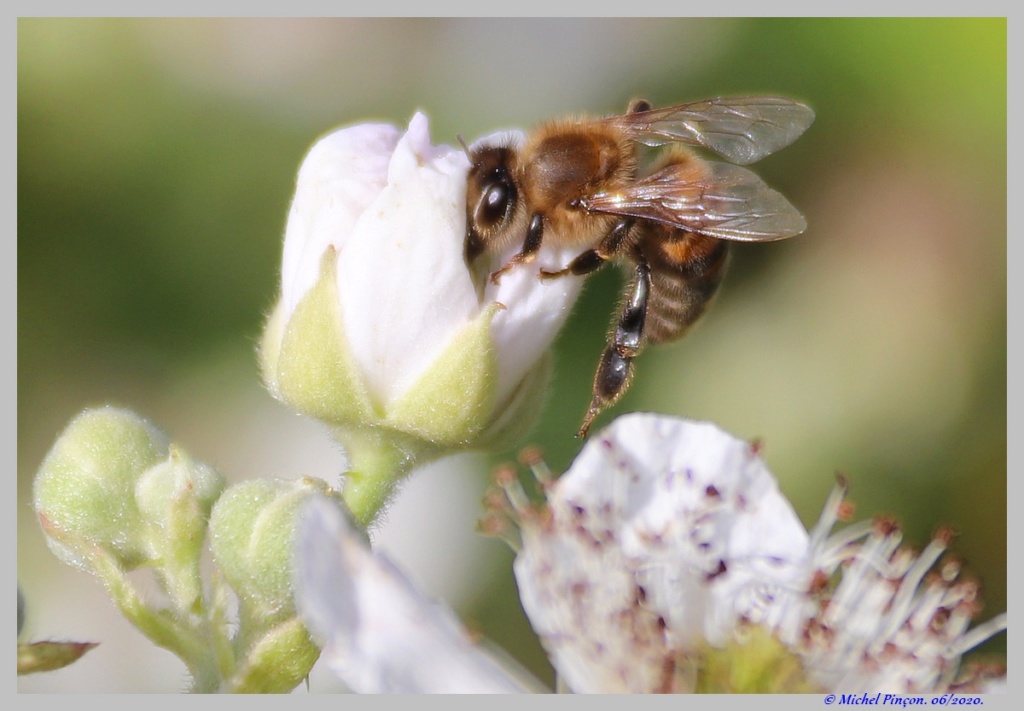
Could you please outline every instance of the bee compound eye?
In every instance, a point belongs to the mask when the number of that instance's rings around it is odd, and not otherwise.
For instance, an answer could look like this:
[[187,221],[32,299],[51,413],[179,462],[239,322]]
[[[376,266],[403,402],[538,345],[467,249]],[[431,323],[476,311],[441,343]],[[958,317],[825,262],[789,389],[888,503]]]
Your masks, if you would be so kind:
[[496,226],[505,220],[510,212],[515,191],[508,179],[504,178],[499,178],[485,189],[478,204],[476,212],[476,220],[483,226]]
[[508,199],[508,195],[506,187],[502,183],[489,188],[485,197],[487,210],[492,213],[499,213],[504,212]]

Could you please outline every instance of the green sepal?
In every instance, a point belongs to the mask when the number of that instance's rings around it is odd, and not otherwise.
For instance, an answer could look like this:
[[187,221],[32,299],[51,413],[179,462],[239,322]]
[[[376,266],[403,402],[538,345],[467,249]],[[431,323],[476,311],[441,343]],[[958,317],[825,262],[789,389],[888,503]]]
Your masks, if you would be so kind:
[[230,690],[236,693],[288,693],[306,678],[320,654],[320,650],[310,636],[306,628],[296,616],[282,622],[271,629],[252,645],[242,665],[230,681]]
[[419,437],[438,447],[455,447],[470,443],[488,423],[493,411],[498,366],[491,331],[491,322],[501,307],[493,304],[454,336],[445,350],[402,397],[388,407],[385,425]]
[[544,353],[532,369],[528,371],[518,386],[509,397],[506,404],[496,409],[497,416],[480,435],[476,443],[476,448],[497,451],[516,446],[524,440],[535,425],[542,410],[548,393],[548,384],[553,372],[553,360],[550,353]]
[[344,331],[336,285],[337,250],[328,247],[321,262],[320,275],[316,285],[302,298],[285,325],[280,305],[271,317],[264,332],[261,348],[261,363],[267,385],[274,394],[304,414],[335,424],[349,423],[362,424],[380,421],[380,416],[375,411],[357,365],[344,340]]
[[286,325],[284,302],[279,298],[268,318],[263,330],[257,350],[259,364],[264,383],[273,396],[278,399],[283,400],[279,382],[279,366],[281,349]]

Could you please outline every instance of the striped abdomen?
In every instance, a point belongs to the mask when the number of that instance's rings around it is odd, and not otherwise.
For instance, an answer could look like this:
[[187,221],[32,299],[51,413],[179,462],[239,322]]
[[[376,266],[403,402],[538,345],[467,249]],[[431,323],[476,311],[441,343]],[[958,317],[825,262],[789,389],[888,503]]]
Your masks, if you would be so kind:
[[728,255],[728,242],[699,234],[665,228],[659,225],[649,225],[639,237],[635,246],[651,268],[651,285],[644,329],[644,341],[654,344],[668,342],[680,338],[703,313],[717,289],[723,277]]

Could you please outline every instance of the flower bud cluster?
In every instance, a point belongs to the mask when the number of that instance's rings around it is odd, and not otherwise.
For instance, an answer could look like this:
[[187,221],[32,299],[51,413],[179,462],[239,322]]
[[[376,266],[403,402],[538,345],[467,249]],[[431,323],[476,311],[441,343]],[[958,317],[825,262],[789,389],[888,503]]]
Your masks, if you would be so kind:
[[[108,407],[84,411],[67,426],[45,459],[34,482],[34,506],[50,547],[62,561],[98,576],[123,614],[153,641],[177,654],[191,671],[195,690],[290,691],[306,676],[320,653],[296,613],[291,580],[291,561],[299,506],[312,495],[333,496],[323,482],[256,480],[225,488],[225,481],[212,467],[195,461],[147,421],[127,410]],[[126,573],[143,566],[152,569],[169,603],[165,608],[144,600]],[[201,569],[202,555],[208,539],[217,570],[213,582],[205,583]],[[238,599],[238,622],[228,620],[225,580]]]

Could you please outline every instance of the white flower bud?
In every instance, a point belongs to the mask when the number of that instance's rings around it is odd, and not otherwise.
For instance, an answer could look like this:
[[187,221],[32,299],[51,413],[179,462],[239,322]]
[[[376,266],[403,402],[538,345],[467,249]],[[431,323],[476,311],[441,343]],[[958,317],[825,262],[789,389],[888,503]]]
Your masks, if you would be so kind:
[[[365,447],[368,431],[376,451],[383,436],[406,470],[423,459],[462,449],[492,447],[522,436],[538,413],[550,367],[548,350],[580,290],[580,277],[540,281],[536,265],[512,270],[497,285],[476,283],[465,261],[467,155],[461,149],[430,145],[426,117],[417,113],[404,135],[390,125],[368,124],[341,129],[323,138],[311,149],[300,170],[285,237],[281,296],[262,339],[261,355],[264,378],[273,394],[298,410],[333,425],[350,455]],[[565,266],[567,254],[542,250],[537,264],[551,268]],[[494,270],[508,255],[494,255]]]
[[[493,421],[544,356],[579,291],[579,278],[539,281],[535,268],[514,270],[498,285],[488,284],[481,296],[464,261],[466,177],[470,163],[462,150],[429,144],[426,117],[417,113],[404,136],[392,126],[367,124],[342,129],[325,137],[312,148],[300,171],[285,238],[280,305],[264,342],[265,376],[275,393],[294,404],[289,380],[302,363],[280,361],[285,340],[316,340],[317,334],[296,332],[295,315],[323,279],[334,282],[333,322],[316,324],[330,332],[353,362],[338,365],[356,371],[342,374],[325,367],[319,374],[325,381],[350,377],[358,391],[345,404],[316,403],[313,414],[341,423],[355,417],[360,405],[370,410],[359,424],[390,424],[399,429],[422,430],[440,440],[468,440]],[[406,403],[418,391],[456,389],[470,384],[465,396],[479,401],[439,405],[472,411],[463,431],[452,431]],[[454,372],[443,360],[458,357],[478,373]],[[448,393],[446,398],[457,402],[464,393]]]

